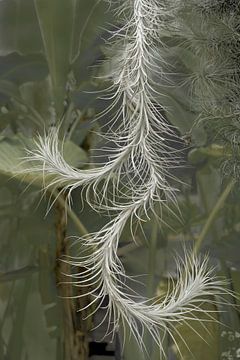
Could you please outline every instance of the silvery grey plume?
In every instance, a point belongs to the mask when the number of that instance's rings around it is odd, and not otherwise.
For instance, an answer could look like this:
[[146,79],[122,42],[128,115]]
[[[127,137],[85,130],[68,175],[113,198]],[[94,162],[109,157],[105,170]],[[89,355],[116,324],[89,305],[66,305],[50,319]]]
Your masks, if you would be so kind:
[[[177,152],[169,138],[177,139],[174,128],[167,122],[163,115],[165,109],[157,102],[156,81],[161,82],[166,66],[164,58],[165,45],[161,42],[161,32],[171,16],[172,6],[168,7],[166,2],[158,0],[120,0],[114,14],[121,24],[112,34],[111,44],[113,56],[109,61],[110,70],[106,77],[112,84],[107,90],[107,96],[112,102],[108,111],[117,109],[111,120],[108,132],[103,136],[114,143],[111,149],[107,148],[108,161],[96,167],[81,170],[72,167],[64,160],[59,143],[58,131],[54,129],[44,136],[37,139],[35,151],[29,151],[28,160],[35,161],[36,165],[33,170],[50,176],[51,181],[45,184],[45,188],[59,188],[69,194],[76,188],[85,189],[86,198],[92,208],[109,212],[109,222],[101,230],[79,239],[81,255],[66,260],[72,264],[85,269],[82,273],[73,275],[73,282],[80,286],[91,286],[92,303],[98,303],[97,308],[101,306],[104,296],[108,296],[108,317],[114,320],[114,330],[122,323],[129,326],[140,346],[144,347],[143,340],[144,329],[148,331],[162,351],[162,331],[168,333],[174,339],[173,325],[180,321],[187,321],[192,313],[198,310],[198,315],[202,311],[198,305],[209,295],[218,295],[222,294],[221,281],[214,277],[212,270],[208,270],[207,258],[200,259],[187,253],[183,259],[178,259],[177,269],[179,276],[173,290],[168,292],[165,298],[160,302],[156,299],[143,299],[134,295],[126,284],[127,277],[117,253],[121,233],[129,221],[145,219],[155,215],[154,204],[168,207],[169,202],[175,202],[175,190],[169,182],[172,175],[171,171],[179,161]],[[93,192],[95,198],[90,198]]]

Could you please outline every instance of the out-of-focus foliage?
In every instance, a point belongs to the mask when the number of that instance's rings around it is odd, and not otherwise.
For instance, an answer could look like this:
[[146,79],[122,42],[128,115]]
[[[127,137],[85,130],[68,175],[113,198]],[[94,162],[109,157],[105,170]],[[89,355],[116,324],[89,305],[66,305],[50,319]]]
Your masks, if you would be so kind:
[[[36,177],[34,173],[24,177],[18,175],[18,171],[30,166],[25,164],[26,148],[30,150],[34,147],[33,136],[46,130],[56,124],[57,117],[65,115],[65,126],[69,131],[64,148],[65,159],[77,168],[88,162],[88,156],[85,150],[79,147],[84,140],[91,125],[88,124],[92,111],[86,112],[86,107],[76,108],[72,100],[77,101],[79,86],[90,87],[92,80],[87,67],[95,63],[100,55],[100,25],[104,24],[106,6],[93,0],[85,2],[72,0],[42,1],[25,0],[21,1],[3,0],[0,4],[0,139],[0,181],[1,185],[0,216],[1,239],[0,284],[0,358],[12,360],[29,359],[63,359],[63,335],[64,313],[62,303],[58,293],[56,278],[56,228],[57,217],[54,204],[45,217],[48,207],[53,200],[48,194],[41,195],[42,180]],[[76,130],[72,140],[71,126]]]
[[[109,26],[111,19],[105,3],[93,0],[1,0],[0,5],[0,226],[1,231],[0,292],[0,360],[64,360],[64,340],[63,331],[65,314],[56,279],[56,224],[58,220],[54,198],[40,192],[41,181],[32,174],[20,178],[17,171],[27,165],[19,160],[25,156],[25,148],[34,148],[33,137],[62,121],[62,135],[66,133],[65,154],[66,160],[76,167],[86,166],[91,148],[96,140],[90,131],[94,125],[90,122],[99,104],[95,95],[83,91],[96,88],[97,82],[92,76],[96,69],[88,69],[104,56],[101,50],[104,28]],[[234,173],[227,170],[230,163],[236,176],[238,169],[239,144],[237,139],[239,128],[239,94],[233,94],[233,90],[239,91],[239,72],[232,74],[222,59],[231,57],[233,47],[237,48],[235,41],[239,44],[239,13],[224,9],[225,2],[207,1],[202,2],[185,0],[185,10],[179,13],[182,33],[166,34],[163,39],[170,47],[166,59],[172,66],[171,79],[173,86],[157,85],[164,95],[158,99],[168,109],[166,114],[169,121],[178,128],[188,147],[186,154],[188,165],[179,173],[183,182],[178,195],[179,213],[174,214],[170,210],[162,214],[166,224],[159,229],[153,221],[136,228],[136,243],[132,243],[129,231],[123,233],[119,253],[128,273],[132,275],[146,274],[140,277],[142,284],[135,284],[136,290],[145,295],[164,294],[164,280],[174,273],[173,254],[175,250],[181,251],[183,244],[191,246],[198,237],[211,212],[228,181],[221,176],[221,164],[227,159],[224,168],[228,175]],[[185,360],[197,359],[224,360],[240,358],[240,333],[239,314],[234,307],[227,307],[218,318],[223,324],[207,322],[202,325],[192,321],[177,327],[177,344],[166,338],[166,353],[172,359],[180,359],[180,352]],[[238,187],[231,194],[211,225],[203,246],[210,253],[213,264],[217,266],[222,275],[228,278],[231,290],[240,291],[239,255],[240,227],[240,197]],[[106,220],[86,206],[81,211],[81,196],[77,191],[73,196],[73,210],[89,231],[93,231]],[[145,358],[128,336],[125,340],[124,359],[131,360]],[[161,355],[146,336],[151,360],[161,360]],[[66,235],[78,235],[78,229],[69,216]],[[218,79],[224,74],[225,78],[219,85]],[[225,87],[234,80],[234,87]],[[224,132],[218,131],[224,122]],[[213,98],[211,93],[213,84],[215,90]],[[187,338],[188,350],[183,340]],[[231,118],[226,123],[224,117]],[[200,21],[205,21],[202,28]]]

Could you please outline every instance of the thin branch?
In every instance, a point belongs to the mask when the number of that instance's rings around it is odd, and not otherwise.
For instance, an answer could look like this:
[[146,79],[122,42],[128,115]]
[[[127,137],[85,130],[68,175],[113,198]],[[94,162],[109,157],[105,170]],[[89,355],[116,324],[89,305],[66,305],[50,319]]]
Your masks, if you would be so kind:
[[203,241],[208,233],[211,227],[219,212],[222,208],[226,200],[233,189],[235,184],[236,184],[236,180],[231,180],[219,198],[215,205],[211,211],[207,220],[199,236],[194,245],[193,251],[195,255],[199,250],[201,246]]
[[80,236],[87,236],[89,233],[85,226],[84,225],[75,213],[70,207],[67,202],[65,198],[55,190],[53,190],[52,193],[61,205],[66,210],[69,217],[72,220],[78,231]]

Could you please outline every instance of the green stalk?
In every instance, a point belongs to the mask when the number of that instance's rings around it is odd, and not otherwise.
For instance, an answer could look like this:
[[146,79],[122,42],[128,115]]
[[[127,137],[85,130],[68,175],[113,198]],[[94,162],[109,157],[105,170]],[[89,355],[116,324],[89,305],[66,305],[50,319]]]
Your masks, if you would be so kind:
[[[89,321],[83,323],[77,316],[77,311],[78,307],[85,308],[90,301],[88,293],[89,289],[85,287],[82,288],[74,286],[71,281],[66,281],[65,274],[71,274],[72,270],[72,266],[66,261],[58,261],[58,259],[71,255],[70,246],[66,236],[67,234],[67,222],[68,216],[71,218],[77,228],[81,236],[89,234],[86,229],[77,216],[71,209],[63,195],[59,194],[57,191],[53,191],[53,194],[56,198],[56,267],[55,267],[57,287],[62,300],[64,315],[63,338],[63,348],[64,360],[87,360],[89,353],[88,335],[92,324],[92,317],[90,313],[93,311],[93,307],[85,309],[82,317],[89,318]],[[83,267],[77,266],[76,269],[79,274],[83,271]],[[78,299],[74,297],[79,297]]]
[[[156,266],[157,245],[158,241],[159,225],[157,220],[156,219],[152,227],[152,231],[151,235],[150,244],[148,251],[148,273],[147,294],[148,298],[151,298],[155,296],[155,290],[154,281]],[[151,359],[158,360],[159,360],[163,359],[162,355],[163,355],[159,350],[159,349],[154,342],[151,336],[147,333],[145,335],[144,344],[147,346]],[[167,335],[165,338],[164,345],[165,351],[168,344],[167,339]],[[164,334],[160,334],[161,337]]]
[[231,180],[219,198],[215,205],[211,211],[207,220],[199,236],[194,245],[193,251],[195,255],[199,250],[201,246],[203,241],[208,233],[216,217],[223,206],[230,193],[234,187],[234,186],[236,182],[235,180]]
[[149,249],[148,254],[148,274],[149,274],[148,278],[148,282],[147,289],[148,297],[152,297],[154,294],[154,278],[156,263],[157,242],[158,234],[158,223],[156,220],[153,225],[151,236]]
[[69,206],[63,196],[56,191],[52,191],[52,193],[58,201],[63,208],[65,208],[70,219],[72,220],[76,227],[78,231],[80,236],[85,236],[89,234],[88,230],[86,228],[75,213]]

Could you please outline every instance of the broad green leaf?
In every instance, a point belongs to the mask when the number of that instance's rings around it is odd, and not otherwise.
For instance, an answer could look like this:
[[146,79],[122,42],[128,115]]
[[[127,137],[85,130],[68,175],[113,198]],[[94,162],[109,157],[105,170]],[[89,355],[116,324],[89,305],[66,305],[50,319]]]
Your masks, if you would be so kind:
[[7,80],[13,82],[16,86],[26,82],[31,81],[39,81],[43,79],[47,76],[48,72],[48,68],[46,60],[42,54],[38,54],[20,55],[17,53],[12,53],[6,56],[0,56],[0,80]]
[[90,63],[93,58],[93,54],[97,44],[95,43],[96,39],[100,35],[103,24],[107,21],[109,25],[111,21],[111,9],[107,8],[106,3],[95,0],[82,1],[78,0],[71,0],[73,8],[73,14],[72,31],[71,54],[71,62],[77,61],[82,61],[81,58],[83,56],[88,58]]
[[4,355],[5,357],[4,352],[4,345],[5,345],[3,340],[4,339],[0,338],[0,355],[1,359],[4,359]]
[[[24,333],[25,351],[29,359],[40,360],[51,360],[56,359],[57,347],[57,339],[50,336],[49,331],[47,327],[45,313],[44,313],[37,287],[36,281],[34,281],[33,286],[33,290],[28,298],[28,304],[27,311],[28,315],[22,327],[23,335]],[[59,311],[55,313],[56,319],[56,324],[59,326],[58,330],[60,333],[62,326],[61,321],[62,319],[61,308]],[[54,324],[52,330],[52,332],[54,328]],[[61,352],[62,348],[59,349]]]
[[17,52],[21,54],[27,54],[39,52],[44,48],[42,42],[35,10],[33,0],[2,0],[0,3],[0,56],[9,54],[13,52]]
[[[2,255],[1,262],[2,272],[11,274],[12,280],[19,278],[19,269],[27,269],[37,266],[37,255],[40,244],[44,244],[48,241],[51,234],[52,218],[43,219],[47,209],[46,204],[43,203],[39,204],[40,196],[39,190],[33,187],[27,188],[26,184],[22,184],[17,181],[10,181],[9,178],[1,176],[0,198],[4,200],[4,195],[7,195],[8,201],[0,202],[0,230],[4,235],[1,240],[0,245]],[[14,278],[14,272],[16,276]]]
[[[70,64],[74,63],[76,80],[78,84],[85,78],[87,68],[98,56],[99,42],[95,40],[106,18],[109,22],[109,12],[107,19],[106,10],[106,3],[95,0],[91,0],[83,2],[79,0],[1,0],[0,5],[0,46],[0,55],[9,55],[0,60],[2,71],[5,71],[6,67],[14,67],[14,62],[16,62],[16,68],[11,70],[12,74],[9,74],[12,79],[14,73],[18,78],[18,83],[25,75],[25,81],[34,80],[29,78],[31,75],[40,77],[46,70],[46,61],[39,55],[32,54],[43,52],[48,62],[50,71],[55,102],[59,113],[63,110],[63,103],[68,90],[66,90],[70,68]],[[20,57],[16,53],[20,54],[25,56]],[[91,50],[86,48],[91,45]],[[22,73],[19,71],[22,65]]]
[[[201,147],[195,148],[191,151],[190,152],[188,158],[191,163],[196,165],[205,161],[212,161],[213,164],[213,160],[219,160],[220,159],[227,155],[226,149],[222,146],[215,144],[211,144],[210,146],[206,147]],[[219,165],[219,161],[218,161],[218,165]]]
[[[47,128],[55,123],[55,111],[53,105],[53,100],[51,90],[49,77],[39,82],[28,82],[21,85],[19,89],[21,96],[22,102],[26,107],[28,111],[28,115],[31,119],[32,123],[36,123],[38,131],[42,132],[43,128]],[[24,123],[24,114],[22,114],[22,121],[23,125],[21,128],[23,132],[25,127]],[[18,107],[15,103],[15,105],[16,111]]]
[[24,350],[23,341],[23,337],[22,326],[27,315],[27,308],[28,296],[31,290],[31,276],[24,280],[21,290],[19,292],[19,297],[15,298],[16,304],[16,310],[14,322],[10,336],[7,349],[7,353],[6,358],[10,360],[15,360],[21,358],[22,354]]
[[[222,360],[232,359],[236,359],[240,356],[239,352],[240,336],[240,325],[239,312],[237,308],[233,306],[235,303],[235,299],[229,294],[224,294],[223,297],[226,303],[219,304],[220,313],[219,314],[221,324],[220,325],[220,339],[219,346],[220,354],[219,359]],[[236,277],[233,282],[231,271],[228,268],[225,261],[225,256],[221,262],[222,268],[220,275],[227,279],[230,282],[225,285],[226,289],[231,291],[235,290],[234,285],[234,281],[236,285]],[[239,271],[238,274],[239,277]]]
[[[123,354],[125,360],[144,360],[146,355],[143,351],[141,351],[133,336],[130,335],[129,331],[126,331],[125,337],[126,338],[122,337],[122,340],[125,339],[124,343],[124,347]],[[154,360],[156,359],[152,359],[150,360]]]
[[[25,176],[24,172],[31,167],[31,162],[27,162],[23,160],[26,156],[26,149],[30,150],[34,150],[34,143],[32,139],[24,137],[24,136],[20,134],[10,137],[0,137],[0,173],[8,176],[16,178],[22,180],[26,182],[34,182],[36,184],[42,183],[42,174],[33,173],[28,172]],[[64,145],[64,156],[66,160],[69,164],[73,166],[78,167],[85,165],[87,161],[87,157],[85,152],[79,147],[73,143],[67,140]],[[21,174],[18,172],[21,171]]]
[[29,81],[18,86],[14,83],[6,80],[0,80],[0,93],[2,93],[8,97],[6,104],[1,108],[0,121],[1,127],[6,128],[9,124],[14,132],[21,132],[27,136],[31,133],[42,132],[44,128],[48,128],[55,123],[55,110],[53,106],[53,102],[49,78],[48,77],[41,81]]
[[[204,298],[206,300],[195,304],[195,305],[200,307],[203,311],[199,312],[195,311],[188,315],[186,321],[175,322],[172,329],[175,341],[171,346],[177,360],[194,360],[192,359],[200,360],[204,359],[209,360],[218,360],[219,338],[219,326],[217,322],[218,318],[218,314],[216,306],[210,304],[210,300],[213,301],[213,299]],[[168,286],[175,287],[174,280],[173,278],[169,283],[169,278],[163,277],[159,283],[157,290],[157,294],[160,299],[172,289]]]
[[[51,115],[51,109],[50,107],[51,99],[48,92],[47,80],[39,83],[38,82],[24,84],[19,87],[14,83],[7,80],[0,80],[0,94],[4,94],[6,97],[6,105],[1,106],[0,121],[1,129],[5,129],[10,126],[14,133],[21,132],[29,135],[30,131],[34,129],[38,131],[42,131],[44,124],[49,126]],[[28,84],[28,89],[32,83],[30,96],[26,96],[28,95],[26,91],[24,91]],[[42,104],[43,97],[43,93],[46,101]]]
[[[69,79],[70,64],[75,62],[75,74],[77,83],[85,77],[86,71],[86,67],[92,64],[93,55],[85,54],[86,46],[92,43],[98,31],[98,26],[103,24],[103,20],[106,15],[106,9],[105,4],[96,0],[90,0],[84,3],[79,0],[44,0],[34,0],[36,10],[40,27],[46,55],[48,61],[56,107],[58,114],[63,110],[67,84]],[[81,74],[77,69],[81,69]]]
[[[106,3],[102,1],[90,0],[83,4],[81,1],[75,0],[75,12],[73,28],[72,51],[71,59],[74,79],[76,83],[76,87],[80,94],[76,92],[73,97],[79,99],[74,102],[84,102],[84,107],[92,101],[96,100],[96,95],[94,91],[96,87],[94,89],[93,82],[94,76],[99,69],[94,68],[98,61],[99,57],[103,57],[102,50],[103,40],[102,32],[103,34],[103,25],[111,23],[112,19],[111,9],[106,7]],[[92,93],[85,94],[83,90],[92,91]]]
[[10,97],[15,98],[20,98],[20,94],[18,86],[14,83],[10,81],[6,80],[0,80],[0,93],[2,93]]
[[176,126],[183,136],[184,135],[189,132],[193,125],[196,119],[197,115],[189,110],[186,103],[182,102],[185,101],[179,97],[172,89],[172,91],[167,88],[162,87],[162,92],[164,95],[159,96],[160,103],[164,108],[166,112],[167,117],[172,125]]
[[21,279],[27,276],[32,274],[37,271],[38,271],[38,267],[34,266],[25,266],[24,268],[18,269],[4,273],[0,273],[0,283],[4,282],[13,281],[18,280],[16,279]]
[[176,331],[175,335],[176,345],[174,346],[176,354],[178,360],[184,359],[185,360],[219,360],[219,342],[220,342],[218,325],[216,321],[217,319],[216,313],[211,313],[211,311],[216,311],[215,307],[206,303],[200,307],[205,311],[199,314],[194,314],[198,320],[189,320],[181,324],[181,323],[176,326]]
[[55,99],[55,104],[58,114],[62,112],[64,105],[64,100],[65,96],[67,79],[70,68],[70,56],[72,36],[72,25],[74,12],[73,0],[34,0],[34,3],[45,49],[45,53],[48,61],[54,97]]
[[[7,337],[10,332],[13,324],[17,321],[15,316],[17,311],[22,311],[25,309],[18,309],[19,295],[23,281],[19,278],[26,277],[30,269],[36,269],[30,264],[37,264],[39,259],[38,254],[41,247],[48,247],[48,252],[49,260],[53,262],[52,267],[54,267],[55,257],[55,250],[54,219],[51,212],[45,220],[44,218],[47,208],[46,203],[43,202],[39,203],[40,197],[39,191],[32,187],[26,188],[26,184],[22,184],[16,181],[9,181],[9,179],[1,176],[0,199],[0,230],[4,235],[1,240],[0,245],[2,257],[1,266],[7,278],[8,283],[0,281],[0,293],[6,284],[16,283],[17,289],[11,295],[10,290],[4,290],[11,302],[10,306],[11,310],[5,319],[1,312],[1,300],[0,303],[0,320],[4,325],[2,334],[5,336],[5,343],[9,343]],[[38,281],[38,275],[31,272],[33,280],[30,293],[25,292],[25,299],[27,303],[27,317],[17,325],[19,334],[19,344],[14,332],[11,337],[16,350],[12,350],[12,359],[26,360],[24,354],[28,354],[29,359],[33,358],[37,360],[46,359],[50,356],[49,360],[55,357],[56,344],[49,336],[48,332],[54,328],[54,317],[56,317],[56,324],[61,329],[60,318],[61,320],[61,308],[55,310],[56,316],[47,311],[47,315],[51,317],[51,327],[49,330],[45,318],[45,311],[40,300]],[[55,307],[58,301],[57,294],[52,300],[51,306]],[[21,357],[20,352],[18,358],[15,352],[19,351],[19,346],[21,346],[23,357]],[[48,275],[55,276],[52,270]],[[53,279],[52,289],[55,286]],[[46,282],[46,287],[45,291],[48,291]],[[41,271],[39,263],[39,271]]]

